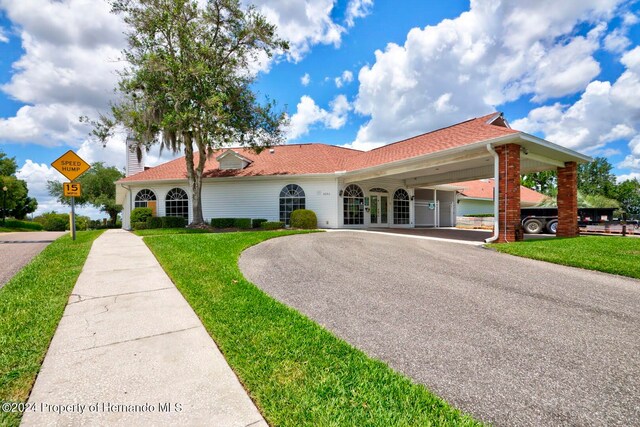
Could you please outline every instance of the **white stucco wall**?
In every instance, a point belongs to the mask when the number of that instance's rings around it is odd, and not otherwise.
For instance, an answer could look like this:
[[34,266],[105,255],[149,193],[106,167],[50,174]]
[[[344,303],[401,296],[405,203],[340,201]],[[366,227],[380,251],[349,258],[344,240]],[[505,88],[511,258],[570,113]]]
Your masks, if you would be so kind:
[[[250,178],[218,179],[204,180],[202,193],[203,215],[207,222],[212,218],[227,217],[242,218],[263,218],[273,221],[279,221],[279,196],[283,187],[288,184],[296,184],[302,187],[305,193],[306,208],[314,211],[318,218],[318,225],[322,228],[338,228],[337,208],[338,204],[337,180],[334,176],[324,177],[292,177],[273,177]],[[131,192],[125,199],[123,214],[123,228],[130,229],[131,225],[129,215],[136,193],[144,188],[153,190],[157,197],[157,216],[165,216],[165,197],[172,188],[180,188],[186,191],[191,201],[191,192],[186,181],[171,183],[156,183],[150,182],[146,184],[139,183],[131,184]],[[192,210],[189,206],[189,221],[192,221]]]

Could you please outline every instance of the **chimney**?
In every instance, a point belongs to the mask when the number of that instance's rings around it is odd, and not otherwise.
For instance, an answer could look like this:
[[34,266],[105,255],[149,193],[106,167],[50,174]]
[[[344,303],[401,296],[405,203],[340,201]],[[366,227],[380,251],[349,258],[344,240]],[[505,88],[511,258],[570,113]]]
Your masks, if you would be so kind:
[[137,148],[136,150],[137,143],[132,134],[128,133],[126,140],[126,177],[136,174],[145,170],[144,166],[145,150],[142,151],[141,161],[138,161],[137,152]]

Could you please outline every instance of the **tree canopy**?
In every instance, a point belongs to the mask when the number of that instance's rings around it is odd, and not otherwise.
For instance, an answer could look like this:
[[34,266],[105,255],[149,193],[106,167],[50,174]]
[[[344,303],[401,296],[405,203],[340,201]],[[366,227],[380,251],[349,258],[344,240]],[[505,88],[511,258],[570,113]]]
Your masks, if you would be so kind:
[[[116,204],[115,199],[115,186],[114,182],[123,177],[123,173],[115,167],[105,167],[104,162],[97,162],[92,164],[90,169],[76,180],[82,187],[82,197],[75,197],[75,203],[80,206],[89,204],[108,214],[112,223],[115,224],[118,214],[122,209],[121,205]],[[59,202],[66,205],[70,205],[70,198],[64,196],[63,193],[62,183],[57,181],[48,181],[47,186],[50,195],[57,198]]]
[[251,86],[256,78],[249,67],[261,57],[270,57],[276,52],[288,49],[288,44],[276,36],[276,29],[253,7],[243,8],[239,0],[210,0],[204,3],[192,0],[113,0],[112,4],[113,12],[122,16],[130,29],[128,33],[128,47],[123,53],[128,66],[121,74],[117,90],[119,98],[112,107],[112,115],[94,123],[94,135],[105,140],[116,125],[121,125],[132,132],[138,143],[138,152],[155,144],[175,152],[184,151],[189,183],[192,190],[193,224],[203,224],[201,199],[202,177],[207,156],[211,156],[215,150],[230,144],[250,147],[256,150],[281,142],[284,137],[282,126],[285,119],[285,113],[275,111],[275,102],[268,100],[260,104]]
[[[24,219],[27,214],[34,212],[37,208],[38,204],[36,199],[28,196],[28,188],[27,183],[23,180],[18,179],[15,175],[17,171],[17,163],[15,159],[7,157],[5,153],[0,150],[0,210],[4,209],[4,216],[10,216],[19,219]],[[2,188],[7,187],[6,193]]]

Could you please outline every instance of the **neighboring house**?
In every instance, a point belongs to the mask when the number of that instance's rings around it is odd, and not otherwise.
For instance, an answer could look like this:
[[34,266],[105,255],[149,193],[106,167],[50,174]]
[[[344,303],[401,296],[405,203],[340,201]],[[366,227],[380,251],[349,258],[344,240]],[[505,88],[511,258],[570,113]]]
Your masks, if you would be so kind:
[[[511,129],[501,113],[494,113],[365,152],[326,144],[301,144],[279,145],[258,154],[244,148],[220,149],[206,161],[202,193],[203,214],[206,220],[217,217],[236,217],[261,218],[288,223],[291,212],[299,208],[312,209],[317,215],[319,228],[411,227],[422,226],[454,226],[457,213],[457,188],[448,183],[492,177],[505,165],[520,174],[589,161],[588,157],[528,134]],[[129,171],[138,171],[117,182],[117,202],[123,205],[123,228],[130,228],[130,212],[134,207],[151,206],[157,216],[182,216],[191,221],[191,190],[188,185],[184,157],[150,168],[139,165],[128,165]],[[137,161],[137,156],[129,156],[129,161]],[[503,180],[517,179],[507,174]]]
[[[460,188],[457,198],[457,215],[462,216],[478,214],[494,214],[494,179],[483,179],[473,181],[454,183],[450,185]],[[520,201],[522,207],[529,207],[536,206],[544,200],[546,196],[524,186],[520,186]]]

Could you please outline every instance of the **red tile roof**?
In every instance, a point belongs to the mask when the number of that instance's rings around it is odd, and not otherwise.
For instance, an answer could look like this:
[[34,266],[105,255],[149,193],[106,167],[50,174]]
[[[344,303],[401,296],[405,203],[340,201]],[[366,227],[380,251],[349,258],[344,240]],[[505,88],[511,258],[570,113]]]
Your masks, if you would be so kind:
[[[337,171],[352,171],[458,147],[519,132],[503,126],[489,123],[493,119],[499,118],[498,112],[487,115],[391,144],[366,152],[325,144],[298,144],[274,146],[272,154],[269,149],[257,154],[245,148],[232,149],[253,162],[242,170],[220,170],[216,157],[227,149],[218,150],[207,160],[204,177],[288,175],[325,173],[333,173]],[[182,157],[120,180],[120,182],[157,180],[185,179],[187,175],[184,158]]]
[[[487,179],[485,180],[479,180],[455,183],[449,184],[453,186],[461,187],[465,188],[459,192],[464,196],[471,198],[476,198],[493,200],[494,179]],[[533,190],[523,186],[521,186],[521,202],[529,204],[537,204],[543,201],[546,196]]]

